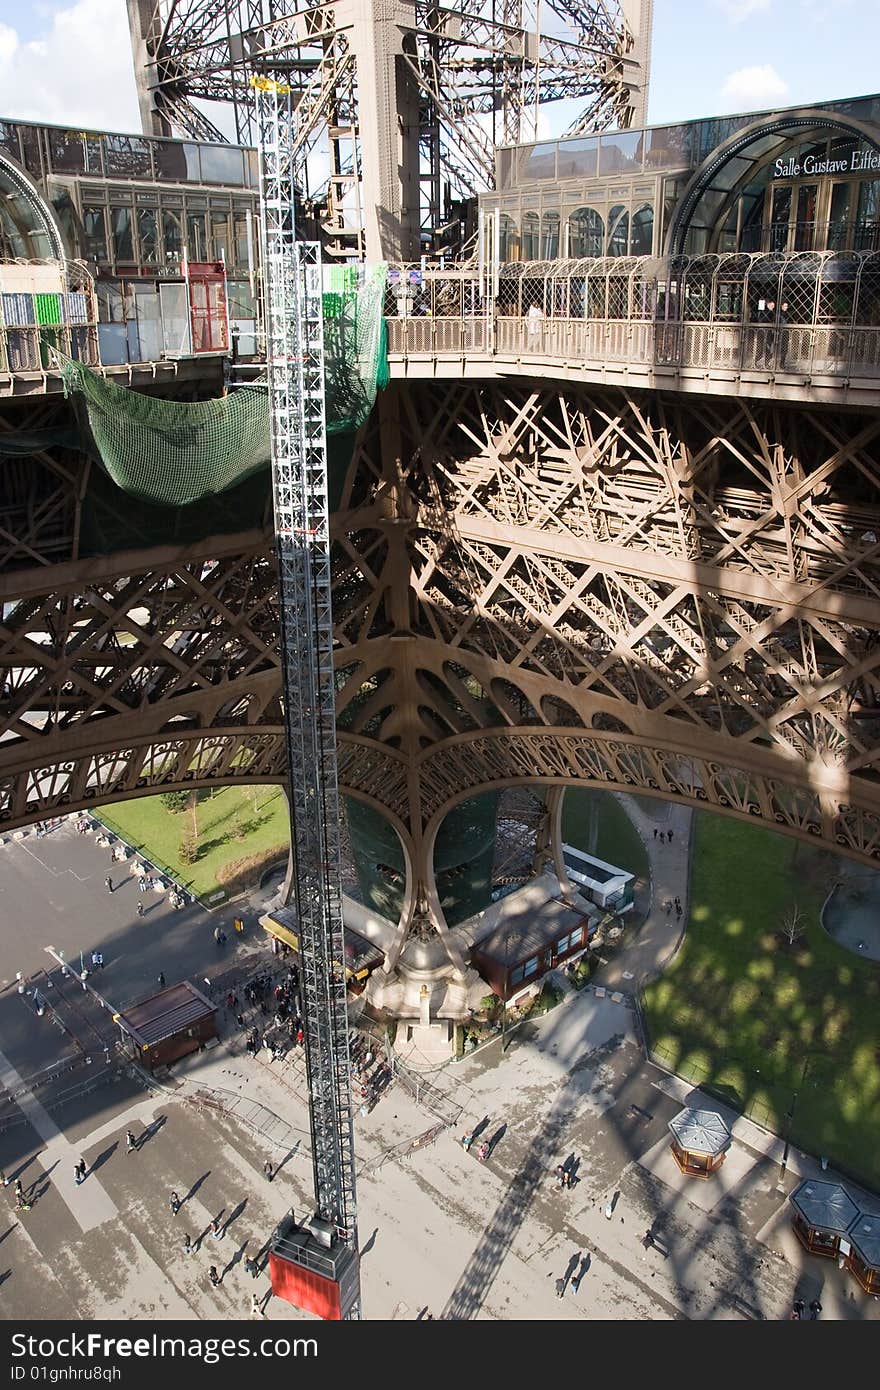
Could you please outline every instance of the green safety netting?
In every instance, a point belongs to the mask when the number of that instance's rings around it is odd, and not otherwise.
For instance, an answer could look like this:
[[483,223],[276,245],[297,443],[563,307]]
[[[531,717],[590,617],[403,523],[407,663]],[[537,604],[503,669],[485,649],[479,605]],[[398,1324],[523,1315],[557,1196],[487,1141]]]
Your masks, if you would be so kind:
[[[265,387],[241,387],[218,399],[193,403],[168,401],[134,392],[105,379],[80,362],[65,361],[62,366],[63,389],[80,397],[95,452],[112,480],[126,493],[158,506],[182,507],[233,488],[267,465],[270,457],[268,401]],[[351,434],[371,412],[377,389],[387,384],[388,370],[383,308],[386,267],[382,265],[367,273],[360,285],[357,267],[330,267],[324,301],[327,434]]]
[[359,273],[357,267],[333,266],[326,271],[326,286],[323,301],[327,432],[331,434],[348,432],[357,428],[370,413],[378,389],[384,389],[388,382],[387,335],[383,312],[387,267],[383,264],[364,274],[363,284],[358,285]]
[[165,506],[182,506],[226,490],[267,465],[270,455],[269,422],[266,389],[246,386],[218,399],[193,403],[174,402],[143,395],[104,379],[82,363],[66,361],[61,370],[66,393],[77,391],[84,401],[89,430],[100,460],[117,486],[130,495]]

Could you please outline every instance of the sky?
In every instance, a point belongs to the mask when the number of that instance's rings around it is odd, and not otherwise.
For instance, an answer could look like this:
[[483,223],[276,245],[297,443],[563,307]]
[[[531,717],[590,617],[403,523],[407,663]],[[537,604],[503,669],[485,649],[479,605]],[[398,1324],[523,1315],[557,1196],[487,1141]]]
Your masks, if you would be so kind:
[[[649,121],[653,124],[872,93],[880,86],[880,0],[655,0]],[[108,130],[136,131],[140,129],[124,0],[0,0],[0,115]]]

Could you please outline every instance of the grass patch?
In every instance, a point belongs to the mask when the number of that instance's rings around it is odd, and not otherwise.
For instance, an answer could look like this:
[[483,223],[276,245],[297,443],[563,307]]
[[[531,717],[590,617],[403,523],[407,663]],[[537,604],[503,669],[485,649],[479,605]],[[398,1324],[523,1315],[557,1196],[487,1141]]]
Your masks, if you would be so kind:
[[[568,788],[565,793],[562,815],[562,841],[584,852],[635,874],[637,880],[647,881],[649,874],[648,857],[640,836],[622,807],[612,794],[581,788]],[[596,847],[590,848],[591,841]]]
[[101,810],[101,819],[107,826],[198,896],[206,897],[222,888],[230,893],[256,880],[269,864],[286,852],[290,841],[287,803],[281,788],[270,786],[246,787],[240,786],[198,792],[198,823],[197,860],[189,865],[179,857],[183,834],[193,826],[190,810],[171,813],[162,806],[159,795],[117,803]]
[[[792,1142],[814,1154],[824,1155],[874,1188],[880,1187],[880,1052],[877,1021],[880,967],[838,946],[823,930],[818,916],[822,902],[839,872],[837,856],[756,827],[704,813],[696,814],[690,919],[683,945],[666,974],[644,991],[645,1014],[654,1047],[663,1063],[694,1084],[708,1083],[746,1114],[782,1133],[796,1093],[791,1130]],[[803,911],[805,933],[795,950],[784,947],[776,936],[783,914],[795,901]]]

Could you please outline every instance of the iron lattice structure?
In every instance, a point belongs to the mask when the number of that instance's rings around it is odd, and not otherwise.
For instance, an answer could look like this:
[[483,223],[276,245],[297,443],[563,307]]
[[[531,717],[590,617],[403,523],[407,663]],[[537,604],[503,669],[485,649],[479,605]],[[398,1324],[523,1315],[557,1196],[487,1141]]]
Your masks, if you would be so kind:
[[159,134],[180,134],[206,140],[222,139],[224,129],[242,143],[253,144],[256,136],[250,78],[254,72],[281,80],[293,87],[296,118],[294,156],[303,185],[309,152],[325,139],[319,203],[330,249],[342,254],[367,253],[369,260],[418,254],[420,231],[440,242],[453,202],[494,184],[495,145],[536,137],[538,111],[549,102],[572,102],[575,110],[572,133],[645,122],[652,0],[461,0],[446,7],[424,0],[342,0],[314,7],[303,0],[127,0],[144,130]]
[[[330,526],[340,790],[373,807],[395,827],[407,861],[407,887],[394,958],[415,941],[447,963],[456,955],[439,906],[432,850],[448,809],[476,791],[542,786],[551,821],[565,785],[629,789],[748,820],[875,865],[880,859],[880,608],[880,417],[875,410],[628,390],[618,387],[543,381],[530,379],[393,382],[362,432]],[[6,828],[76,808],[171,789],[239,782],[285,784],[288,758],[282,708],[281,626],[272,530],[95,557],[81,552],[84,460],[57,451],[6,465],[0,577],[0,822]]]
[[[264,247],[266,327],[272,445],[272,481],[277,558],[292,864],[290,903],[295,907],[300,940],[303,1012],[317,1215],[334,1226],[336,1234],[357,1254],[356,1206],[341,882],[340,811],[337,786],[334,661],[327,472],[321,266],[318,246],[295,240],[290,92],[268,82],[257,91]],[[359,1317],[358,1292],[345,1316]]]

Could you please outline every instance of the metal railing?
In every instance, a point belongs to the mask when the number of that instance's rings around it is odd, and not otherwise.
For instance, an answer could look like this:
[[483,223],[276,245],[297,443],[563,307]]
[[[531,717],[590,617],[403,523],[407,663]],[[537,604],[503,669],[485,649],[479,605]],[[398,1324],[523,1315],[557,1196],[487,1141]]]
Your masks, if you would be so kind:
[[801,377],[880,378],[880,327],[840,327],[822,323],[771,327],[701,322],[651,322],[642,320],[557,318],[537,321],[526,316],[488,319],[404,317],[388,319],[388,339],[390,355],[433,358],[510,357],[528,360],[548,359],[600,370],[610,364],[664,368],[694,368],[706,371],[784,374]]

